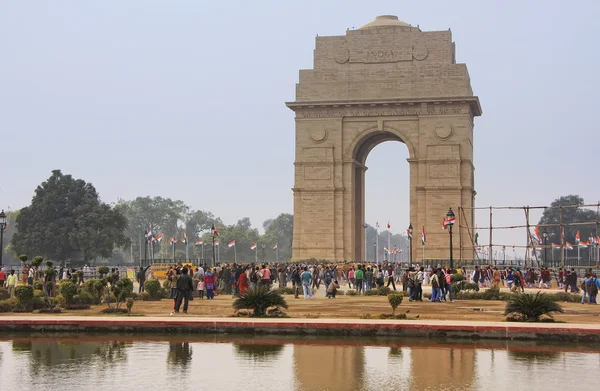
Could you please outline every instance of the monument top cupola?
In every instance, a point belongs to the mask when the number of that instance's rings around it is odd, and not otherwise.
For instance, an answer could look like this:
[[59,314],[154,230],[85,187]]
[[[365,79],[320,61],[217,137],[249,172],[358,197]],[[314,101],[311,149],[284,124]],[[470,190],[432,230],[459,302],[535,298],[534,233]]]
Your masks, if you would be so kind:
[[382,16],[377,16],[375,20],[361,27],[360,29],[363,30],[380,27],[413,27],[409,24],[399,20],[397,16],[393,15],[380,15]]

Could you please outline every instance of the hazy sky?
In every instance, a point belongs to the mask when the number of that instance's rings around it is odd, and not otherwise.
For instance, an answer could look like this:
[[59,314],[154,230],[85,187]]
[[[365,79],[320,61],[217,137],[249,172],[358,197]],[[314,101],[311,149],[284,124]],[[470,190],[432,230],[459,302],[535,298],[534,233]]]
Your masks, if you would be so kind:
[[[311,68],[315,35],[344,35],[346,28],[357,28],[381,14],[394,14],[404,21],[427,30],[452,30],[457,49],[457,62],[467,63],[475,95],[479,95],[484,113],[475,123],[476,205],[544,205],[561,195],[576,192],[592,203],[600,199],[595,152],[599,137],[596,117],[600,95],[599,56],[598,50],[600,2],[594,1],[334,1],[278,1],[122,0],[50,1],[0,0],[0,134],[1,152],[0,207],[14,209],[28,205],[36,186],[56,168],[93,183],[107,202],[147,195],[181,199],[194,208],[209,210],[230,224],[247,215],[256,226],[282,212],[293,212],[294,115],[283,102],[292,101],[299,68]],[[408,226],[408,155],[404,144],[389,142],[376,147],[367,159],[367,221],[391,222],[396,233]],[[522,212],[497,217],[497,222],[523,223]],[[505,241],[524,241],[524,234],[502,234]],[[487,224],[487,214],[477,214],[479,225]]]

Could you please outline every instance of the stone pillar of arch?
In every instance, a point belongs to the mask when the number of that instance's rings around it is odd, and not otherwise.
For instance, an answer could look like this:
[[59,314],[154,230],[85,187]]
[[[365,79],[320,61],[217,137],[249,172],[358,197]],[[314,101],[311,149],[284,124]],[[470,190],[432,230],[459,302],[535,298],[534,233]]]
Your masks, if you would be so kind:
[[[422,255],[418,234],[424,225],[428,238],[425,258],[430,259],[448,259],[448,233],[441,228],[442,219],[450,207],[456,212],[459,224],[473,226],[473,215],[470,209],[474,204],[473,130],[475,116],[482,115],[479,100],[472,92],[466,65],[455,63],[455,47],[450,31],[424,32],[391,16],[382,16],[357,30],[348,30],[344,36],[317,37],[313,69],[301,70],[296,90],[296,101],[287,104],[296,114],[296,136],[293,259],[313,258],[340,261],[364,261],[365,192],[364,188],[365,162],[368,154],[377,144],[388,141],[400,141],[408,147],[410,172],[410,219],[415,231],[413,246],[413,259],[420,263]],[[473,258],[473,252],[466,228],[459,229],[458,223],[455,227],[454,253],[456,258]],[[464,216],[458,213],[460,207],[466,208]]]

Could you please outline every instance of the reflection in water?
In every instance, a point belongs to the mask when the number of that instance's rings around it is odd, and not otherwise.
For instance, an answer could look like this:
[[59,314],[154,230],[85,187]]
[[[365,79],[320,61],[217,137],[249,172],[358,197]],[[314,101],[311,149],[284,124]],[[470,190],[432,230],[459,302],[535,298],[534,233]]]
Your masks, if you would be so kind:
[[167,357],[167,362],[172,365],[179,366],[183,367],[185,369],[192,360],[192,349],[189,342],[177,342],[173,343],[169,343],[169,351]]
[[516,363],[532,366],[540,364],[555,362],[559,362],[563,355],[559,352],[550,352],[528,351],[514,350],[508,349],[508,357]]
[[233,345],[236,352],[238,356],[251,359],[257,361],[265,361],[274,360],[280,355],[284,348],[284,345],[280,345],[244,344],[237,344],[237,343]]
[[20,354],[27,353],[31,358],[30,365],[34,368],[36,372],[48,369],[52,369],[60,365],[68,365],[72,367],[84,367],[90,365],[96,365],[104,368],[127,359],[126,352],[126,343],[119,341],[111,341],[93,342],[82,340],[69,340],[65,341],[50,339],[47,340],[43,339],[38,340],[34,339],[30,340],[14,340],[12,346],[12,350]]
[[[50,385],[71,384],[79,391],[113,391],[117,388],[130,389],[168,389],[184,379],[185,389],[243,389],[247,391],[275,388],[303,391],[320,390],[374,390],[389,389],[426,390],[456,390],[507,389],[513,391],[543,389],[552,384],[564,384],[565,377],[578,379],[578,390],[591,389],[593,385],[584,382],[598,370],[600,346],[574,346],[515,343],[486,343],[418,341],[341,339],[306,338],[297,340],[252,338],[250,344],[248,337],[176,340],[117,340],[79,338],[19,338],[12,340],[0,340],[0,373],[3,384],[19,384],[18,391],[46,390]],[[528,381],[507,382],[508,376]]]
[[364,370],[364,347],[360,346],[316,346],[294,345],[294,371],[296,380],[300,389],[308,391],[313,390],[334,390],[339,389],[356,390],[361,388],[360,384],[361,376]]
[[472,349],[438,348],[436,349],[418,347],[416,348],[411,348],[411,353],[410,388],[419,390],[426,389],[435,389],[441,385],[459,384],[466,389],[471,389],[474,378],[476,355],[476,351]]

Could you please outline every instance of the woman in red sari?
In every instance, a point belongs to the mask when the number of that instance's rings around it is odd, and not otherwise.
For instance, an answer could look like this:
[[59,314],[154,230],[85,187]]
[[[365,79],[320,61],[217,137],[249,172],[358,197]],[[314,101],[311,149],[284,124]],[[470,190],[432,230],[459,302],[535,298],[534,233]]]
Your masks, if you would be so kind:
[[250,290],[248,277],[246,271],[244,270],[240,275],[237,282],[238,291],[240,295],[242,295]]

